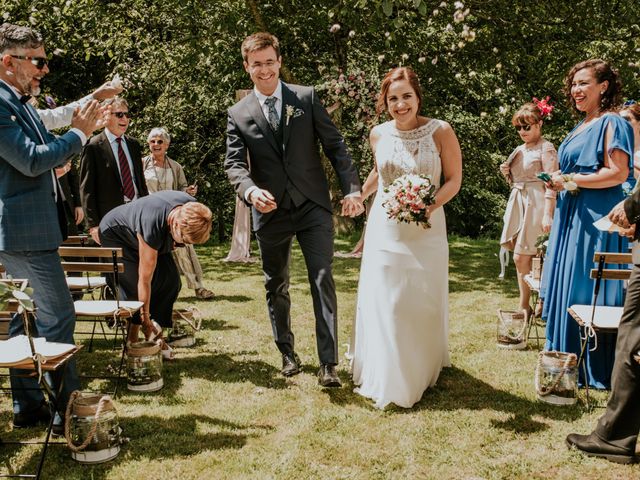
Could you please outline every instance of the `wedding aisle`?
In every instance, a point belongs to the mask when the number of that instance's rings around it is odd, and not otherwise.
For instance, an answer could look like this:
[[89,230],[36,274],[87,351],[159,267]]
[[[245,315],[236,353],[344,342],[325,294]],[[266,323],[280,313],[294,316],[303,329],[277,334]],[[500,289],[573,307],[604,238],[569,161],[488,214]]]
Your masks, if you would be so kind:
[[[222,263],[229,245],[196,248],[205,273],[205,286],[215,292],[214,300],[206,302],[193,298],[193,292],[183,288],[178,306],[196,305],[204,314],[203,329],[194,348],[178,348],[176,361],[164,364],[164,389],[154,393],[133,393],[123,388],[115,401],[124,433],[130,440],[113,462],[95,466],[82,466],[71,460],[67,447],[51,447],[45,467],[44,478],[72,480],[89,479],[351,479],[474,479],[639,478],[640,467],[617,465],[569,453],[563,441],[568,432],[589,432],[602,410],[586,413],[583,406],[556,407],[538,402],[532,385],[537,350],[511,351],[496,349],[496,309],[514,307],[518,297],[513,264],[509,265],[504,281],[497,278],[500,271],[497,241],[450,238],[450,339],[452,367],[444,370],[435,388],[429,390],[412,410],[389,408],[381,412],[354,393],[343,355],[349,337],[355,305],[359,258],[336,258],[333,265],[338,295],[341,362],[338,370],[344,386],[340,389],[320,389],[316,380],[317,363],[311,301],[300,251],[295,245],[292,261],[292,324],[304,373],[287,379],[280,375],[280,357],[274,347],[265,309],[260,265]],[[9,467],[28,471],[37,460],[37,449],[0,447],[0,475]],[[3,397],[0,401],[0,439],[36,437],[38,430],[11,431],[10,401]],[[96,353],[83,352],[78,363],[84,373],[92,363],[104,365],[114,358],[103,341]],[[350,242],[338,241],[335,249],[348,251],[358,238]],[[596,399],[603,404],[607,395],[596,392]]]

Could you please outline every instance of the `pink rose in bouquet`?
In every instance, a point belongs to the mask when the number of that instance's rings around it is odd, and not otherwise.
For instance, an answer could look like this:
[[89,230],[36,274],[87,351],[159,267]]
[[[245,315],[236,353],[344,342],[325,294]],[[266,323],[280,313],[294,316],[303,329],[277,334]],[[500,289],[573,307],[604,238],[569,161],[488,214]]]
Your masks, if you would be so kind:
[[383,204],[390,219],[395,219],[400,223],[415,223],[425,228],[430,228],[428,207],[434,204],[436,187],[433,185],[429,176],[413,174],[405,174],[397,179],[390,185],[383,190],[387,196]]

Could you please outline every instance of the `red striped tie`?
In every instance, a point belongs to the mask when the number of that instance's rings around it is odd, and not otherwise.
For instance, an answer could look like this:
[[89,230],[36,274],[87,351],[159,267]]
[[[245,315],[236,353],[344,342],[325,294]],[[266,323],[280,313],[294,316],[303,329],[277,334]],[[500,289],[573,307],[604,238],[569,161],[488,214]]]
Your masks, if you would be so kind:
[[122,138],[118,137],[116,140],[118,144],[118,157],[123,188],[124,195],[130,200],[134,200],[135,196],[135,191],[134,187],[131,173],[128,161],[126,156],[122,147]]

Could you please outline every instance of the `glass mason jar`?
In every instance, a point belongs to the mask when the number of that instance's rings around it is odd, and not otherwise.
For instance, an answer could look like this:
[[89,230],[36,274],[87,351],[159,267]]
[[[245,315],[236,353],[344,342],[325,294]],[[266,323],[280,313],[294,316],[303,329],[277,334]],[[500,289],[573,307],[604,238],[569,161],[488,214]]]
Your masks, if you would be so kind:
[[[92,464],[106,462],[116,457],[120,450],[121,438],[121,430],[115,406],[109,396],[90,395],[75,398],[72,405],[68,440],[76,447],[82,447],[77,450],[72,450],[72,458],[78,462]],[[98,415],[98,406],[102,404],[101,410]]]
[[173,347],[190,347],[196,344],[195,334],[197,327],[194,312],[190,309],[179,309],[173,311],[172,322],[172,328],[168,340],[169,345]]
[[539,354],[535,377],[535,385],[538,399],[544,402],[557,405],[571,405],[576,403],[578,390],[578,374],[577,355],[570,353],[551,351],[546,351]]
[[520,350],[526,348],[527,344],[526,339],[527,315],[524,310],[519,312],[498,310],[497,335],[497,346],[505,349]]
[[160,345],[154,342],[145,341],[132,343],[128,345],[127,352],[126,368],[127,374],[127,388],[132,391],[141,391],[146,392],[157,391],[163,387],[162,368],[162,357]]

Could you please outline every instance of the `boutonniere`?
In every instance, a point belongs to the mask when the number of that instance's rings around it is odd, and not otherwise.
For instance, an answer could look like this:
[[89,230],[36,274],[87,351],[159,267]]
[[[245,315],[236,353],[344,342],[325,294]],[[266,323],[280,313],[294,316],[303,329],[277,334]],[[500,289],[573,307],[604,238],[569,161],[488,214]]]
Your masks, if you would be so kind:
[[304,114],[304,110],[300,109],[301,108],[296,108],[292,105],[286,105],[285,110],[286,108],[286,123],[287,127],[291,118],[296,118]]
[[11,117],[11,121],[14,121],[15,123],[16,119],[16,118],[13,114]]

